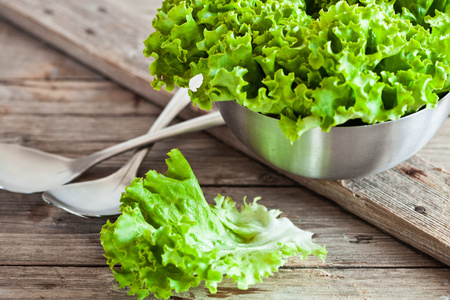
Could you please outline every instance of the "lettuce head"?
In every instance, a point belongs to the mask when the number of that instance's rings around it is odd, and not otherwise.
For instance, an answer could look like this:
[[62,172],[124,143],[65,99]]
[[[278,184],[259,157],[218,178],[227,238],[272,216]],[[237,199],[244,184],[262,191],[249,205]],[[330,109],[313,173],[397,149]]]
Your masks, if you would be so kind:
[[220,0],[210,1],[188,0],[165,0],[153,21],[154,32],[146,39],[144,54],[154,58],[149,70],[154,77],[152,84],[158,90],[164,85],[168,91],[176,86],[187,87],[190,79],[201,73],[203,77],[203,85],[191,95],[192,101],[201,108],[210,109],[213,102],[233,100],[256,112],[276,117],[286,136],[294,141],[308,130],[319,127],[324,131],[354,119],[370,124],[397,119],[424,107],[433,108],[442,95],[450,90],[450,1],[438,0]]

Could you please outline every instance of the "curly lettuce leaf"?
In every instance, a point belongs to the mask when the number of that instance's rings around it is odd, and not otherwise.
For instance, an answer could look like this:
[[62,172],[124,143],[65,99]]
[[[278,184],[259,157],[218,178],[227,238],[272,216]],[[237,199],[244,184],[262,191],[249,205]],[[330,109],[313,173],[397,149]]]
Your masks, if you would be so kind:
[[196,178],[188,163],[179,150],[175,149],[170,152],[167,161],[168,169],[165,175],[152,171],[148,172],[145,179],[137,178],[127,188],[121,199],[121,214],[113,224],[109,221],[101,229],[101,240],[108,263],[121,288],[128,286],[130,295],[136,294],[141,299],[152,293],[158,298],[169,298],[174,292],[183,292],[204,282],[211,293],[216,293],[218,283],[222,281],[224,274],[235,282],[240,289],[247,289],[249,285],[262,282],[262,278],[270,276],[292,256],[299,255],[302,259],[311,254],[325,260],[326,250],[311,241],[312,233],[300,229],[286,218],[278,218],[281,212],[277,210],[269,210],[264,206],[257,203],[259,197],[249,204],[245,202],[239,211],[231,198],[219,195],[214,199],[215,203],[210,205],[206,201]]
[[[354,119],[370,124],[394,120],[425,107],[433,108],[442,94],[450,91],[450,53],[449,49],[450,1],[442,0],[389,1],[385,0],[248,0],[186,1],[165,0],[153,24],[156,30],[145,42],[145,54],[156,57],[149,70],[156,77],[152,83],[155,88],[161,88],[165,83],[168,90],[176,85],[186,87],[190,78],[202,73],[204,84],[195,92],[190,92],[193,103],[204,109],[211,109],[212,102],[233,100],[256,112],[277,117],[284,133],[293,142],[310,129],[319,127],[324,131]],[[183,36],[178,32],[182,26],[194,29],[184,30]]]
[[428,16],[434,17],[436,12],[450,12],[450,1],[446,0],[417,0],[413,1],[409,0],[395,0],[394,7],[398,13],[403,13],[407,19],[408,18],[414,22],[423,26],[425,24],[424,19]]

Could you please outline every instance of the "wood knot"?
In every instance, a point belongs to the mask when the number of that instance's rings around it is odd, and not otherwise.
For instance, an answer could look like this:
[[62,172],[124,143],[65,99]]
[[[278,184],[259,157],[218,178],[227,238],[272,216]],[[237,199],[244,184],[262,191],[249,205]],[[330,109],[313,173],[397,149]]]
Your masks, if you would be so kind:
[[422,206],[415,206],[414,209],[415,211],[422,214],[426,214],[426,209]]
[[372,242],[374,238],[372,235],[357,235],[347,241],[350,243],[363,244],[372,243]]
[[417,179],[421,177],[422,176],[427,176],[425,172],[422,170],[411,167],[406,167],[408,168],[403,168],[399,170],[406,175]]
[[276,182],[276,178],[270,174],[265,173],[259,176],[261,180],[265,183],[274,183]]
[[90,28],[86,28],[85,31],[87,34],[91,35],[95,35],[95,31],[94,30]]

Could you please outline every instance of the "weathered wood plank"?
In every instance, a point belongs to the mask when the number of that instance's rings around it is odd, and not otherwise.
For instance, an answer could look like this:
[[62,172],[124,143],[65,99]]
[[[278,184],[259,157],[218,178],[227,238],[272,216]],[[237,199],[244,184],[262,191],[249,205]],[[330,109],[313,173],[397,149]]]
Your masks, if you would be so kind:
[[49,46],[12,26],[1,21],[0,28],[0,37],[2,52],[0,59],[0,81],[13,81],[16,79],[39,79],[54,80],[58,79],[73,80],[99,80],[104,77],[84,67],[67,56],[55,51],[49,51]]
[[[272,209],[279,209],[284,213],[280,216],[289,218],[296,226],[315,233],[315,242],[327,247],[329,254],[325,263],[313,257],[303,262],[296,258],[289,259],[287,267],[315,267],[322,268],[345,267],[409,267],[442,267],[443,265],[420,252],[408,247],[359,219],[350,215],[332,202],[302,187],[239,187],[221,186],[219,187],[202,187],[206,198],[210,203],[219,194],[232,197],[240,206],[245,195],[250,200],[258,196],[264,197],[258,202]],[[0,195],[1,202],[0,219],[2,223],[0,230],[0,265],[15,265],[104,266],[103,250],[99,242],[99,233],[107,218],[84,219],[70,214],[43,202],[39,194],[29,195],[25,198],[20,195],[2,191]],[[17,249],[9,252],[8,249]]]
[[365,178],[350,180],[321,182],[303,178],[293,179],[299,182],[306,181],[307,186],[318,193],[332,199],[345,209],[358,215],[369,222],[411,245],[437,258],[446,264],[450,264],[450,214],[448,208],[450,200],[450,175],[415,157],[386,172]]
[[433,164],[437,167],[442,167],[445,171],[450,172],[450,118],[447,118],[445,122],[441,128],[434,137],[423,149],[418,152],[416,156],[420,157],[425,160]]
[[[325,263],[311,256],[302,262],[298,257],[290,258],[285,265],[286,268],[305,267],[325,269],[334,268],[414,268],[422,267],[431,268],[442,268],[443,265],[435,260],[427,258],[422,254],[405,246],[400,246],[397,241],[381,233],[357,223],[351,223],[360,227],[357,231],[351,230],[336,232],[326,232],[314,240],[318,243],[327,242],[329,254]],[[99,267],[106,266],[106,260],[103,256],[104,251],[99,241],[99,233],[70,233],[38,234],[29,229],[29,233],[0,233],[0,265],[7,266],[95,266]],[[93,228],[85,225],[89,229]]]
[[[103,256],[104,251],[99,241],[99,233],[65,234],[34,234],[36,233],[22,234],[2,233],[0,236],[0,248],[2,252],[0,255],[0,265],[19,266],[96,266],[106,266],[106,260]],[[9,250],[14,249],[14,251]]]
[[[1,0],[0,16],[18,25],[50,44],[59,45],[59,49],[89,66],[99,71],[109,78],[141,95],[152,99],[161,106],[165,105],[170,97],[170,93],[164,91],[156,92],[150,86],[151,77],[148,71],[149,60],[145,59],[142,54],[143,42],[149,34],[151,29],[151,16],[135,13],[127,4],[120,1],[93,1],[85,0],[57,1],[47,0],[41,1],[27,0],[10,2]],[[128,17],[132,17],[132,23]]]
[[[0,91],[2,98],[2,107],[0,112],[4,115],[32,115],[51,116],[58,117],[59,115],[126,116],[130,117],[137,116],[150,116],[155,117],[160,113],[161,109],[140,98],[109,81],[103,80],[99,81],[49,80],[29,80],[25,78],[7,82],[0,83]],[[152,119],[148,123],[143,125],[150,126]]]
[[[219,286],[219,293],[213,296],[201,287],[180,295],[177,299],[236,298],[266,299],[270,298],[309,299],[322,298],[351,299],[372,298],[449,299],[448,269],[438,262],[415,250],[402,244],[356,217],[350,215],[328,200],[292,183],[267,168],[204,134],[194,135],[158,143],[144,162],[143,171],[156,166],[163,170],[165,153],[175,146],[180,146],[203,183],[207,199],[211,200],[218,192],[231,196],[238,202],[243,196],[263,196],[262,203],[272,208],[280,208],[297,226],[316,232],[316,242],[327,245],[329,255],[326,264],[312,258],[303,262],[292,258],[281,272],[246,291],[237,290],[228,279]],[[102,218],[81,219],[44,203],[39,194],[21,195],[2,191],[0,198],[0,298],[11,299],[89,299],[130,299],[125,290],[119,290],[110,270],[106,267],[97,233],[106,220]],[[44,119],[68,118],[75,129],[66,128],[74,133],[83,129],[82,118],[110,118],[117,122],[105,124],[119,129],[113,139],[120,139],[132,133],[136,134],[134,127],[120,130],[118,119],[131,120],[133,115],[142,121],[142,131],[146,130],[151,120],[160,112],[154,106],[97,78],[84,82],[66,82],[75,79],[68,61],[66,73],[53,73],[54,77],[46,78],[46,74],[37,72],[29,78],[25,73],[13,71],[13,80],[6,79],[0,87],[0,128],[10,122],[20,121],[19,125],[8,127],[20,137],[16,141],[61,153],[81,155],[115,141],[104,138],[98,143],[87,141],[75,149],[62,145],[54,123],[50,121],[40,122]],[[125,161],[126,156],[119,156],[92,170],[86,178],[105,175]],[[47,53],[41,57],[44,65],[56,59]],[[36,127],[37,136],[23,134],[31,127]],[[31,57],[29,67],[34,71],[38,61]],[[32,116],[36,117],[28,126],[23,122]],[[9,110],[3,109],[1,99],[7,101]],[[66,80],[53,85],[45,80]],[[8,122],[1,122],[3,116],[8,116]],[[133,110],[136,101],[140,110]],[[278,176],[282,182],[274,182]]]
[[[76,1],[54,2],[46,1],[11,1],[0,0],[2,16],[46,40],[48,42],[79,59],[118,82],[157,103],[164,103],[169,95],[164,92],[156,93],[145,87],[149,77],[144,66],[144,61],[138,54],[139,44],[137,40],[142,41],[151,31],[148,16],[144,17],[114,1],[102,2],[108,9],[99,9],[99,4],[94,1]],[[314,181],[302,178],[292,177],[296,181],[334,200],[347,209],[388,232],[450,265],[450,252],[446,237],[450,236],[448,227],[438,232],[432,232],[420,225],[422,216],[415,214],[408,215],[412,220],[403,220],[402,205],[394,207],[389,199],[395,199],[395,188],[403,188],[392,185],[382,186],[391,195],[386,199],[390,205],[380,206],[376,199],[365,197],[365,203],[371,202],[371,205],[352,205],[361,199],[352,195],[356,194],[350,188],[350,180],[344,186],[339,182]],[[439,194],[445,198],[449,175],[428,164],[419,164],[423,173],[439,172],[442,179]],[[238,148],[243,148],[226,130],[211,130],[217,137]],[[378,176],[368,178],[367,188],[376,191]],[[402,182],[404,177],[409,178],[409,175],[394,171],[392,182]],[[432,208],[433,199],[429,199],[419,190],[415,196],[427,202],[426,206]],[[399,229],[389,226],[393,222],[398,225],[407,225]],[[381,219],[379,218],[393,217],[395,221]],[[433,243],[431,247],[424,247],[427,242]],[[152,4],[158,6],[160,2],[156,1]],[[392,213],[386,213],[386,208]],[[109,12],[107,17],[105,11]]]
[[[272,277],[265,279],[263,283],[252,286],[247,290],[238,290],[228,278],[218,285],[218,292],[212,296],[204,286],[193,288],[188,292],[177,294],[173,299],[209,299],[213,298],[230,299],[370,299],[448,299],[450,295],[449,285],[450,277],[450,271],[446,269],[332,269],[326,270],[302,268],[303,269],[282,269]],[[53,299],[130,299],[130,295],[126,297],[127,289],[119,289],[109,268],[76,267],[72,268],[60,267],[8,267],[0,267],[0,297],[10,299],[34,299],[38,298]]]

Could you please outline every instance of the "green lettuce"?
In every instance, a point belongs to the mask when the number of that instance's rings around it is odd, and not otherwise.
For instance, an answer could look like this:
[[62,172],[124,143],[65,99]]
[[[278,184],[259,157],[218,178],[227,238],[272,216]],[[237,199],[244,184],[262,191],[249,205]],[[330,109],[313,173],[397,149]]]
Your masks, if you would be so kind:
[[288,257],[298,255],[302,258],[312,254],[322,259],[326,257],[326,249],[311,242],[312,233],[301,230],[285,218],[276,218],[282,213],[278,210],[270,210],[257,203],[259,197],[249,204],[244,201],[240,212],[231,198],[218,195],[214,200],[216,204],[208,204],[193,172],[188,163],[179,150],[175,149],[168,154],[170,158],[166,160],[168,167],[166,175],[159,174],[155,171],[148,172],[145,179],[137,178],[127,188],[121,199],[121,214],[113,224],[109,221],[101,229],[101,240],[108,263],[121,288],[128,286],[130,295],[137,294],[140,299],[147,297],[151,291],[158,298],[169,298],[173,291],[182,292],[203,282],[212,294],[217,291],[217,285],[222,279],[224,274],[235,282],[240,289],[245,289],[277,271],[287,261]]
[[424,21],[427,16],[434,16],[436,13],[436,11],[445,12],[450,12],[450,1],[446,0],[417,0],[413,1],[409,0],[396,0],[394,6],[394,7],[398,13],[401,13],[415,23],[421,25],[426,26]]
[[280,125],[287,137],[294,141],[311,128],[320,127],[323,131],[355,119],[371,124],[397,119],[425,107],[433,108],[442,95],[450,90],[450,59],[449,54],[450,0],[350,0],[346,1],[328,0],[165,0],[153,22],[154,31],[146,40],[144,54],[155,58],[149,69],[154,78],[152,84],[157,90],[165,86],[168,91],[176,86],[187,87],[190,79],[201,73],[204,82],[197,91],[190,93],[193,103],[204,109],[211,109],[212,102],[234,100],[251,110],[278,118]]

